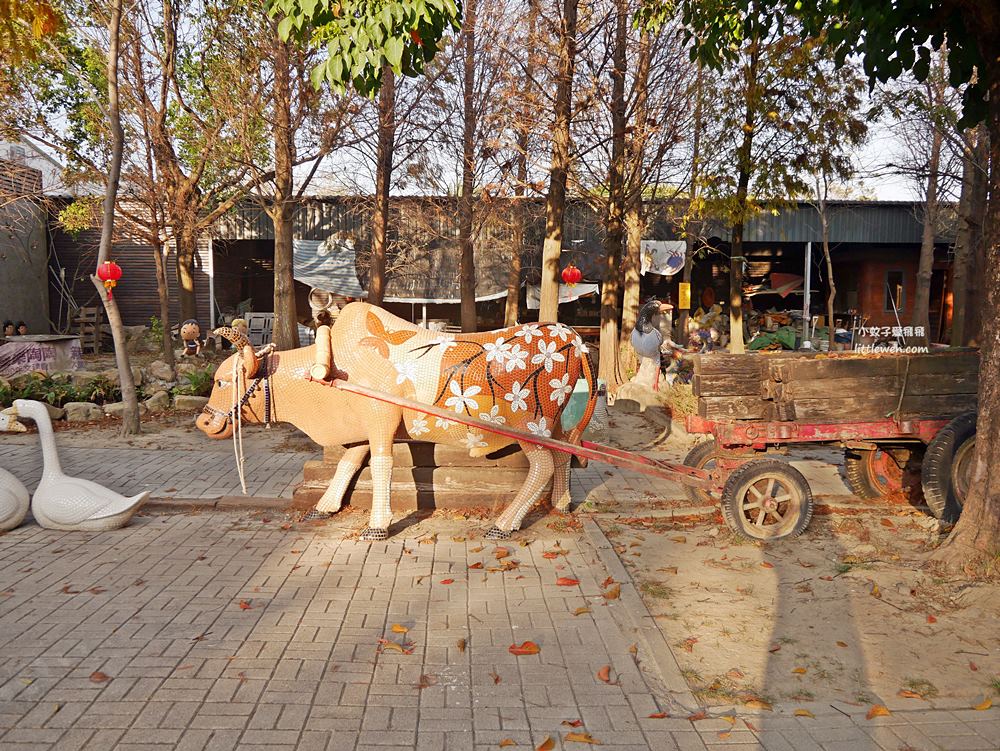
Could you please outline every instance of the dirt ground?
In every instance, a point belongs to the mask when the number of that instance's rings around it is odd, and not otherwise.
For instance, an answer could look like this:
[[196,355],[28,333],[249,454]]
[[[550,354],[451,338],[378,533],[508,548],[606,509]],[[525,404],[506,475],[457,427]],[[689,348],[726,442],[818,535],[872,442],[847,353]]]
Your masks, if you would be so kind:
[[653,518],[602,519],[600,524],[631,572],[651,613],[671,646],[691,688],[707,704],[722,705],[759,701],[787,703],[836,700],[861,704],[953,704],[1000,693],[1000,587],[995,583],[940,578],[921,566],[925,554],[942,539],[935,521],[914,511],[885,507],[869,514],[817,516],[803,537],[762,547],[733,538],[717,516],[680,522]]

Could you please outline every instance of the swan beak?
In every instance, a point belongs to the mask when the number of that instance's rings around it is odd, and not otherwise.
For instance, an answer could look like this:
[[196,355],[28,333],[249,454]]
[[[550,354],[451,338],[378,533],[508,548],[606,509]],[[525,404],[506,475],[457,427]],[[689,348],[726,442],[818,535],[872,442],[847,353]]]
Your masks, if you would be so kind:
[[12,406],[0,412],[0,432],[27,432],[27,427],[17,420],[18,414],[16,407]]

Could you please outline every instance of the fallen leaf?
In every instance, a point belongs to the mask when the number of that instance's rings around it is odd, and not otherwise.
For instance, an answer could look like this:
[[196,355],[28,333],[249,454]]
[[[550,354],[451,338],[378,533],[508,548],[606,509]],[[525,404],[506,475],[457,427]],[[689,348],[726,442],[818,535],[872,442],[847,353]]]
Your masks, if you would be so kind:
[[574,742],[595,745],[601,745],[600,741],[593,738],[589,733],[583,732],[569,732],[564,738],[564,742]]
[[801,567],[806,568],[811,568],[815,567],[815,564],[797,559],[797,562]]
[[781,647],[779,644],[775,644],[770,647],[768,651],[773,654],[779,651],[780,651]]
[[993,705],[991,698],[988,697],[983,699],[980,703],[973,705],[973,710],[984,711],[990,709]]
[[731,736],[731,730],[722,730],[717,733],[719,740],[728,740]]
[[108,590],[98,586],[88,588],[88,592],[95,595],[100,594]]
[[587,613],[591,612],[591,608],[584,606],[579,607],[573,611],[573,615],[576,616]]
[[839,647],[844,648],[848,647],[848,643],[841,641],[837,641],[836,644]]
[[111,678],[103,672],[99,671],[95,671],[89,676],[89,680],[94,683],[102,683],[107,682]]
[[495,556],[497,560],[500,560],[508,557],[511,555],[511,551],[507,548],[497,548],[495,551]]
[[807,668],[803,667],[797,667],[792,670],[793,675],[794,674],[803,675],[807,673]]
[[289,523],[285,523],[281,525],[280,524],[280,529],[283,530],[287,531],[291,529],[292,525]]
[[403,634],[408,634],[409,628],[403,625],[397,623],[392,625],[390,630],[394,633]]
[[239,604],[240,610],[247,610],[252,609],[251,601],[247,600],[240,600]]
[[547,737],[536,749],[536,751],[551,751],[555,748],[555,744],[551,737]]
[[605,665],[598,671],[596,675],[598,679],[605,683],[611,683],[610,672],[610,665]]
[[769,569],[773,569],[775,565],[767,561],[763,561],[760,565],[764,568]]
[[410,643],[401,644],[391,640],[379,639],[379,651],[395,651],[407,655],[413,654],[414,650],[414,645]]
[[708,716],[706,710],[700,710],[692,714],[687,717],[687,721],[694,722],[706,719]]
[[419,679],[418,683],[416,685],[416,689],[421,690],[437,684],[437,678],[433,676],[422,674]]
[[483,551],[485,547],[481,546],[479,546],[474,548],[470,548],[470,552],[473,553],[479,553]]
[[602,582],[601,588],[605,588],[609,586],[614,583],[614,581],[613,577],[609,576]]
[[456,646],[460,652],[460,653],[464,653],[466,649],[467,643],[465,639],[460,639],[456,642]]
[[210,631],[206,631],[193,638],[192,637],[192,641],[196,641],[196,642],[204,640],[210,633],[213,633]]
[[555,582],[557,586],[576,586],[580,583],[578,579],[576,579],[565,577],[558,577]]
[[920,694],[916,692],[906,689],[902,689],[898,692],[898,696],[902,698],[923,699],[924,697]]
[[649,715],[648,716],[649,719],[665,719],[670,716],[668,713],[660,711]]
[[576,720],[565,720],[561,722],[561,725],[573,728],[577,728],[582,726],[583,724],[582,720],[578,719]]
[[872,705],[866,715],[866,719],[871,720],[876,717],[885,716],[890,716],[891,712],[885,705]]
[[698,643],[698,637],[689,637],[682,641],[679,645],[684,651],[689,653],[693,652],[693,648],[696,643]]
[[967,664],[969,664],[969,669],[974,672],[978,671],[979,669],[977,665],[973,662],[971,661]]
[[727,677],[734,680],[739,680],[745,677],[744,672],[735,668],[730,670],[726,674]]
[[794,716],[801,717],[815,718],[815,715],[807,709],[796,709],[794,712]]
[[668,538],[673,542],[680,544],[684,544],[687,540],[685,536],[679,535]]
[[500,684],[502,679],[501,678],[497,673],[493,672],[489,674],[491,678],[492,678],[495,685]]
[[72,590],[68,584],[62,588],[61,592],[65,594],[69,594],[73,595],[82,593],[78,590]]
[[744,703],[746,707],[753,709],[760,709],[766,711],[772,711],[772,705],[764,700],[757,698],[748,700]]
[[936,617],[932,615],[928,615],[926,618],[927,623],[928,623],[932,624],[937,622],[937,618]]
[[238,678],[241,683],[247,682],[248,678],[245,672],[243,671],[242,671],[238,673]]
[[505,738],[498,743],[500,748],[512,747],[517,745],[515,741],[509,738]]
[[419,540],[419,544],[434,544],[437,542],[438,536],[436,532],[428,537]]
[[657,569],[657,571],[667,573],[673,575],[677,575],[679,569],[675,566],[669,566],[667,567],[662,567]]
[[540,647],[532,641],[525,641],[520,645],[512,644],[509,648],[509,652],[514,655],[520,656],[527,655],[534,655],[540,653]]
[[621,585],[616,583],[605,591],[602,596],[607,600],[615,600],[619,598],[621,593]]
[[828,582],[833,580],[833,577],[828,575],[823,575],[825,576],[821,576],[818,578],[824,581],[828,581]]
[[483,567],[483,563],[481,562],[477,562],[469,565],[469,569],[482,569]]
[[466,538],[463,536],[454,536],[451,538],[453,543],[461,543],[466,541]]
[[731,725],[735,725],[736,719],[735,715],[723,715],[718,718],[727,722]]
[[443,585],[449,585],[453,583],[454,583],[454,579],[444,579],[439,582]]
[[881,599],[882,595],[881,596],[881,591],[877,584],[878,583],[873,583],[869,594],[877,599]]
[[880,520],[880,524],[885,527],[889,528],[893,528],[894,526],[893,522],[889,519],[887,518],[883,518]]
[[631,644],[628,651],[633,657],[637,656],[638,652],[638,647],[637,643],[632,643],[634,644]]

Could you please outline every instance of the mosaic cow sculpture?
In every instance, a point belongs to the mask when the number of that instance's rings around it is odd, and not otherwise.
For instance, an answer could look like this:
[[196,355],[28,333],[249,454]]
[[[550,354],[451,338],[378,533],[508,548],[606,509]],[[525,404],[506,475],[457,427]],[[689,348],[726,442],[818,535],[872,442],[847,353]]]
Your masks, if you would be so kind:
[[[330,376],[470,417],[539,435],[577,443],[591,417],[596,400],[595,376],[586,347],[574,330],[562,324],[526,324],[484,333],[451,336],[421,328],[367,303],[352,303],[344,308],[329,333]],[[339,511],[350,482],[370,453],[373,499],[370,521],[360,537],[367,540],[386,540],[392,516],[390,504],[393,441],[401,422],[410,438],[467,447],[473,456],[483,456],[516,442],[510,438],[334,388],[310,375],[327,350],[326,342],[285,352],[255,351],[245,336],[225,327],[215,332],[231,340],[238,352],[219,366],[211,398],[195,425],[211,438],[231,438],[236,418],[248,422],[291,422],[323,447],[361,443],[346,449],[329,486],[309,517],[320,518]],[[552,504],[560,510],[569,506],[570,455],[519,440],[530,466],[522,487],[485,535],[490,539],[508,539],[552,478]],[[559,419],[579,378],[585,378],[589,388],[588,403],[581,421],[564,435]]]

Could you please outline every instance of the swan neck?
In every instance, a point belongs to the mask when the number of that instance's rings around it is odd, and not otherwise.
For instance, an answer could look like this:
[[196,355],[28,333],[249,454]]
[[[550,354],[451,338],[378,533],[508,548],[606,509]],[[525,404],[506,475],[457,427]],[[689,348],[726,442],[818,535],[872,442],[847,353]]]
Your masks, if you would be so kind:
[[58,475],[62,474],[52,426],[47,410],[43,409],[41,414],[34,417],[39,433],[44,463],[43,474],[48,475]]

